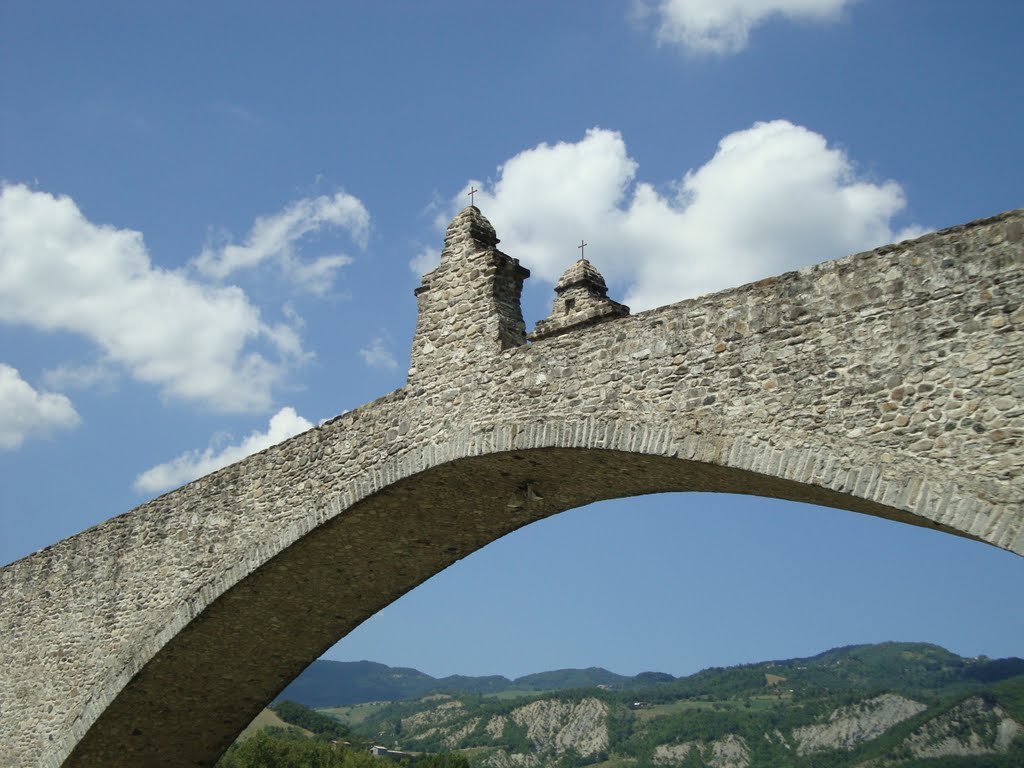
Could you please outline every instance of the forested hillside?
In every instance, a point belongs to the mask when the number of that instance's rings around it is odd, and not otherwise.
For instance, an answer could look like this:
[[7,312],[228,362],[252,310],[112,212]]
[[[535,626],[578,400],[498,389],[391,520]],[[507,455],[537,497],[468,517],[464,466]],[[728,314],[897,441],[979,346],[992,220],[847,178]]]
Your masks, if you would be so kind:
[[414,669],[392,667],[368,661],[344,662],[317,660],[284,690],[278,698],[296,701],[315,707],[337,706],[377,701],[391,701],[417,698],[436,693],[462,693],[491,694],[515,692],[526,693],[603,685],[622,686],[644,682],[644,673],[634,678],[617,675],[601,668],[569,669],[533,674],[512,680],[502,676],[477,677],[456,675],[437,679]]
[[[929,644],[890,643],[834,649],[813,657],[709,669],[682,679],[655,672],[626,678],[601,670],[566,670],[509,681],[504,678],[445,678],[442,682],[412,670],[396,670],[393,680],[426,687],[433,692],[416,698],[341,705],[320,709],[323,721],[313,721],[304,707],[280,702],[274,707],[282,718],[320,736],[279,733],[261,736],[260,750],[285,737],[306,745],[289,747],[297,756],[313,737],[325,740],[328,730],[341,762],[278,762],[273,765],[357,766],[371,742],[397,751],[406,762],[420,760],[457,761],[473,768],[527,768],[584,766],[654,768],[846,768],[1019,768],[1024,765],[1024,659],[963,658]],[[387,680],[389,667],[368,665],[372,680]],[[321,683],[307,685],[318,697],[330,695]],[[259,763],[224,763],[222,768],[255,768]],[[349,730],[332,731],[341,719]],[[241,745],[234,756],[257,747]],[[334,701],[344,701],[347,694],[337,692]],[[358,690],[372,689],[365,681]]]

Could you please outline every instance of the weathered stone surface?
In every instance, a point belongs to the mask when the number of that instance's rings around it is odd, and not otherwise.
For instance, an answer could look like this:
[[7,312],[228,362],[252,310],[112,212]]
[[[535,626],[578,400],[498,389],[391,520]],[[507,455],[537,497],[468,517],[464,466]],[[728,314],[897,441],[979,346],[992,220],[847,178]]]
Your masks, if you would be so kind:
[[607,287],[603,277],[588,260],[581,258],[565,272],[555,286],[556,297],[550,316],[538,322],[534,331],[529,337],[531,341],[537,341],[566,333],[572,330],[628,315],[629,308],[608,298]]
[[485,758],[482,764],[488,768],[536,768],[540,765],[541,761],[539,756],[533,754],[515,753],[509,753],[504,750],[499,750]]
[[454,561],[524,524],[597,500],[652,492],[699,490],[750,493],[832,506],[942,530],[1024,554],[1024,335],[1022,210],[695,299],[527,344],[518,301],[525,270],[499,250],[493,229],[476,209],[466,209],[449,227],[441,265],[425,277],[408,386],[0,570],[0,766],[209,766],[240,730],[306,665],[365,619]]
[[710,756],[706,756],[706,761],[709,768],[748,768],[751,764],[750,752],[745,740],[741,737],[730,734],[710,744]]
[[700,752],[700,746],[695,742],[686,742],[677,744],[665,744],[657,745],[653,752],[653,762],[657,765],[673,766],[682,764],[692,751]]
[[416,388],[443,383],[458,385],[457,377],[462,370],[475,368],[477,361],[503,349],[526,344],[526,334],[520,306],[522,283],[530,274],[517,261],[497,249],[498,239],[491,224],[475,206],[469,206],[457,215],[448,227],[439,265],[423,277],[421,288],[417,288],[418,318],[412,353],[412,365],[409,372],[409,385]]
[[936,758],[954,755],[962,756],[992,754],[1006,752],[1015,738],[1024,732],[1024,727],[1010,716],[1002,707],[978,697],[970,697],[949,711],[915,729],[900,745],[905,753],[917,758]]
[[578,702],[572,702],[556,699],[540,700],[513,710],[510,716],[515,722],[526,727],[528,738],[537,752],[551,752],[559,754],[571,749],[583,757],[592,757],[608,748],[607,705],[595,698],[585,698]]
[[658,745],[653,752],[653,761],[656,765],[671,766],[683,766],[692,752],[696,752],[710,768],[748,768],[751,764],[750,750],[742,737],[730,734],[709,743],[689,742],[667,745]]
[[797,752],[801,755],[830,750],[853,750],[861,744],[876,738],[893,726],[927,709],[927,705],[898,695],[889,693],[852,705],[842,707],[834,711],[826,722],[795,728],[792,735],[798,744]]
[[485,727],[486,734],[493,740],[497,740],[502,736],[507,720],[504,716],[493,716],[488,721]]

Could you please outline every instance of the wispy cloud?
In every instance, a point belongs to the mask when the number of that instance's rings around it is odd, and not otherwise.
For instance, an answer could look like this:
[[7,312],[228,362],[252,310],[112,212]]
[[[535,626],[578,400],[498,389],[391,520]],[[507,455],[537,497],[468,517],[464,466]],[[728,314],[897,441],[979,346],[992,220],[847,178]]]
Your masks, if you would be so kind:
[[321,294],[330,290],[338,269],[352,262],[352,258],[344,253],[327,254],[312,258],[304,258],[303,246],[310,237],[329,231],[344,230],[359,248],[365,248],[369,232],[370,216],[360,200],[344,192],[338,192],[331,196],[324,195],[294,201],[279,212],[257,218],[244,242],[240,244],[229,243],[216,247],[208,245],[192,263],[202,275],[221,280],[241,270],[252,269],[268,263],[275,265],[286,279],[315,294]]
[[388,348],[384,336],[375,336],[368,345],[360,350],[360,354],[368,366],[384,370],[396,370],[398,367],[398,362]]
[[251,126],[259,125],[261,121],[254,112],[244,106],[236,103],[223,101],[213,102],[211,106],[212,111],[229,119],[241,124]]
[[206,449],[188,451],[169,461],[153,467],[138,475],[133,486],[139,492],[155,493],[176,487],[235,462],[313,427],[313,423],[298,415],[292,407],[283,407],[270,419],[267,430],[263,432],[255,431],[237,444],[222,444],[231,437],[222,435],[214,438]]
[[104,391],[111,391],[118,380],[118,372],[111,367],[100,363],[87,365],[73,365],[63,364],[43,372],[42,377],[43,383],[49,388],[54,390],[71,389],[98,389]]
[[57,429],[68,429],[77,426],[81,420],[69,399],[61,394],[37,391],[21,377],[19,371],[8,365],[0,363],[0,449],[12,450],[19,447],[26,439],[45,436]]
[[[431,270],[438,265],[440,258],[440,250],[429,246],[424,246],[416,256],[409,261],[409,268],[416,274],[421,275]],[[443,222],[437,228],[443,227]],[[445,216],[439,217],[443,220]]]

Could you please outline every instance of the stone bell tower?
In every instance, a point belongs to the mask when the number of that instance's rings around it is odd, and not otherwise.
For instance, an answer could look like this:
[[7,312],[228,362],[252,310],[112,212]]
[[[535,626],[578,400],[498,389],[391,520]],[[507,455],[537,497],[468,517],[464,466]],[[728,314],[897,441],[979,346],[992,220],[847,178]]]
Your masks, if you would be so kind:
[[607,286],[603,277],[588,260],[581,258],[567,269],[555,286],[556,298],[549,317],[537,323],[534,331],[529,337],[532,342],[560,335],[576,329],[593,325],[612,319],[629,315],[630,308],[607,297]]
[[447,228],[440,263],[437,267],[423,276],[422,285],[417,289],[418,317],[408,381],[410,385],[426,386],[441,377],[451,377],[470,362],[493,356],[505,349],[526,344],[527,340],[520,304],[523,281],[531,274],[518,261],[497,249],[498,240],[494,228],[477,207],[470,205],[457,214]]

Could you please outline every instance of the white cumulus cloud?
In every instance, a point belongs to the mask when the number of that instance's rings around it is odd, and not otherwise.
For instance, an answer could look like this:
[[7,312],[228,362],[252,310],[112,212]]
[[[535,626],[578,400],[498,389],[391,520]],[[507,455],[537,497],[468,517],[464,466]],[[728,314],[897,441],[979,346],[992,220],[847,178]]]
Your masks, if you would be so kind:
[[70,400],[65,395],[38,391],[20,377],[18,370],[0,362],[0,449],[16,449],[28,438],[45,436],[55,429],[67,429],[79,425],[80,419]]
[[140,232],[91,223],[69,197],[58,197],[20,185],[4,185],[0,191],[0,322],[16,323],[47,331],[69,331],[91,339],[102,351],[105,365],[122,366],[137,380],[158,386],[166,396],[202,402],[214,408],[235,411],[265,408],[271,403],[271,392],[293,364],[307,358],[295,329],[286,325],[270,325],[262,321],[259,311],[239,288],[206,286],[179,273],[152,265]]
[[[707,163],[664,185],[664,191],[637,179],[638,169],[619,133],[594,127],[579,142],[546,143],[522,152],[501,165],[494,183],[470,182],[481,189],[476,202],[495,227],[505,252],[521,260],[538,277],[553,282],[580,255],[575,246],[585,237],[587,258],[609,279],[628,286],[624,300],[636,311],[736,285],[919,234],[920,228],[893,229],[892,218],[906,207],[903,191],[895,181],[873,181],[860,177],[845,150],[830,146],[822,135],[783,120],[757,124],[724,137]],[[453,199],[448,216],[465,204],[460,194]]]
[[229,437],[221,436],[214,439],[206,449],[188,451],[169,461],[153,467],[138,475],[133,486],[139,492],[154,493],[175,488],[285,440],[313,427],[312,423],[297,414],[293,407],[284,407],[271,417],[266,432],[254,431],[238,444],[222,445]]
[[753,29],[773,17],[781,17],[793,20],[832,21],[840,17],[843,9],[858,0],[659,0],[654,7],[646,5],[646,14],[653,17],[657,25],[656,36],[660,43],[678,44],[693,52],[724,55],[742,50],[747,46],[750,34]]
[[280,212],[257,218],[243,245],[231,243],[215,248],[208,245],[194,262],[195,268],[208,277],[223,279],[240,270],[253,268],[267,262],[276,264],[286,278],[313,293],[324,293],[330,289],[338,269],[352,262],[352,258],[342,253],[324,255],[311,260],[303,259],[299,253],[301,244],[312,236],[329,230],[344,229],[361,249],[366,246],[370,220],[368,211],[359,199],[343,192],[338,192],[331,196],[322,195],[314,198],[304,198],[292,203]]

